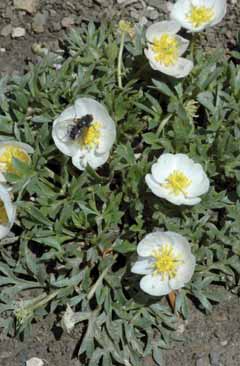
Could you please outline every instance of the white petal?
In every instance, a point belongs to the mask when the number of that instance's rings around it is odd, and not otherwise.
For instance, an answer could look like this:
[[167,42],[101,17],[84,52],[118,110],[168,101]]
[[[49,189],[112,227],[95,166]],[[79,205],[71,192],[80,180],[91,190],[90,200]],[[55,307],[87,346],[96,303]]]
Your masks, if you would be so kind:
[[8,223],[5,225],[0,225],[0,239],[1,239],[8,235],[12,226],[14,223],[16,215],[16,208],[14,204],[12,202],[8,191],[6,187],[1,184],[0,185],[0,199],[3,203],[8,217]]
[[162,276],[160,275],[145,275],[140,281],[140,287],[142,290],[150,295],[155,296],[162,296],[167,294],[171,292],[171,288],[170,288],[168,279],[162,280]]
[[35,151],[34,150],[30,145],[17,141],[11,140],[4,140],[0,141],[0,156],[4,150],[4,149],[6,145],[10,145],[21,149],[25,151],[27,153],[31,154]]
[[155,164],[153,164],[151,169],[152,175],[155,181],[159,183],[163,183],[165,180],[171,173],[175,168],[176,164],[175,159],[175,155],[173,154],[165,153],[160,156]]
[[152,262],[149,257],[146,259],[142,257],[138,257],[138,259],[134,264],[131,269],[131,272],[138,274],[151,274],[153,270],[152,266]]
[[70,106],[72,107],[68,107],[64,112],[63,110],[62,114],[54,121],[52,131],[52,136],[55,144],[59,150],[63,153],[68,156],[72,156],[76,153],[79,148],[79,144],[75,142],[71,141],[69,141],[68,137],[67,139],[69,126],[73,123],[74,118],[79,117],[76,115],[76,111],[74,106]]
[[98,154],[102,154],[108,151],[112,148],[113,143],[115,142],[116,136],[116,129],[115,124],[111,118],[106,126],[101,128],[101,133],[100,142],[97,148],[96,147],[96,151]]
[[178,0],[173,6],[171,10],[170,17],[172,19],[173,19],[178,22],[184,27],[191,30],[192,29],[192,25],[186,19],[187,14],[190,12],[192,3],[191,4],[191,0]]
[[183,236],[177,233],[169,231],[168,231],[164,234],[168,236],[172,243],[174,248],[174,254],[177,255],[181,255],[184,257],[182,258],[188,257],[191,253],[191,248],[189,243],[187,239]]
[[67,107],[54,122],[53,125],[58,122],[55,121],[61,122],[62,121],[72,120],[77,117],[78,117],[76,113],[76,110],[74,106],[69,106],[71,107]]
[[155,231],[157,232],[150,233],[145,236],[139,243],[137,248],[137,252],[140,257],[150,257],[155,249],[159,249],[164,244],[171,244],[171,239],[164,232],[160,231]]
[[163,21],[155,23],[149,26],[146,31],[146,37],[147,41],[152,42],[153,42],[154,38],[157,37],[161,36],[164,33],[175,34],[180,31],[181,26],[176,21],[172,20],[168,21]]
[[79,150],[72,158],[73,165],[79,169],[80,170],[85,170],[85,169],[88,163],[93,169],[95,169],[102,165],[107,161],[109,156],[109,152],[107,152],[104,154],[99,154],[99,155],[94,152],[94,150],[90,150],[84,154],[83,155],[81,150]]
[[184,285],[190,281],[194,273],[196,262],[196,258],[191,254],[190,254],[186,257],[185,258],[185,263],[179,266],[177,273],[175,278],[171,279],[169,282],[172,289],[178,289],[182,287],[184,287]]
[[175,65],[166,66],[155,60],[155,55],[153,51],[149,48],[150,49],[145,49],[145,54],[148,59],[149,59],[150,65],[153,69],[161,72],[168,75],[172,76],[176,78],[182,78],[187,76],[191,71],[193,67],[193,62],[190,60],[179,57]]
[[188,189],[188,195],[187,195],[189,198],[199,196],[204,194],[208,192],[210,185],[209,179],[208,178],[205,173],[206,172],[199,172],[199,174],[197,174],[191,177],[192,181],[192,183],[190,187]]
[[189,45],[189,40],[186,39],[180,36],[176,35],[175,37],[178,43],[178,48],[179,46],[178,53],[179,51],[179,56],[183,55],[187,49]]
[[167,189],[163,188],[160,184],[161,183],[157,183],[151,174],[147,174],[145,177],[145,180],[147,185],[153,193],[157,196],[161,198],[167,198],[169,195],[169,193]]
[[211,26],[213,26],[219,23],[223,18],[226,14],[227,7],[226,0],[215,0],[214,3],[213,8],[215,13],[213,21],[211,22]]

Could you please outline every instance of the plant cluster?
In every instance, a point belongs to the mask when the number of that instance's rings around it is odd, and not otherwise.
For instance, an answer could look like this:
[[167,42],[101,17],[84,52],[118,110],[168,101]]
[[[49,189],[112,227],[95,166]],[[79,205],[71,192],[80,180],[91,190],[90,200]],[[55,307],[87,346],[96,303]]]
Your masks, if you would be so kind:
[[[82,32],[72,31],[66,40],[63,56],[49,54],[38,65],[32,65],[25,75],[0,79],[0,163],[3,192],[0,196],[2,203],[0,233],[3,225],[5,230],[0,243],[0,326],[6,333],[27,335],[33,321],[52,313],[58,314],[65,329],[70,333],[76,323],[83,322],[84,327],[78,354],[88,366],[142,365],[144,356],[151,355],[157,364],[161,364],[161,349],[169,347],[169,339],[176,338],[177,313],[187,319],[190,299],[203,310],[210,311],[212,304],[223,300],[221,287],[237,292],[239,288],[240,262],[240,175],[239,171],[240,161],[240,70],[237,60],[240,56],[239,52],[227,53],[221,49],[210,53],[195,46],[188,57],[194,66],[186,78],[173,79],[152,69],[144,54],[144,48],[150,47],[142,29],[136,28],[134,36],[123,23],[118,33],[113,25],[94,26],[91,22]],[[55,134],[52,127],[66,120],[68,124],[78,112],[77,105],[85,98],[103,103],[111,141],[108,145],[104,163],[94,165],[96,161],[83,144],[90,140],[99,142],[98,125],[90,125],[91,131],[85,129],[81,147],[76,150],[64,139],[69,130]],[[192,266],[185,279],[179,278],[173,300],[174,312],[162,296],[140,284],[147,273],[139,271],[137,253],[149,260],[145,241],[149,233],[157,244],[150,256],[155,258],[151,271],[174,280],[183,259],[188,258]],[[157,168],[166,154],[168,159],[178,158],[179,169],[184,169],[184,164],[189,164],[192,176],[184,177],[171,171],[166,182],[160,173],[157,191],[152,185],[155,178],[154,164]],[[203,179],[190,203],[188,193],[190,181],[197,181],[196,176]],[[163,255],[175,259],[167,264],[161,260]],[[185,250],[184,257],[179,257],[178,244]],[[164,292],[170,295],[172,287]],[[175,242],[169,247],[167,240]],[[64,144],[58,145],[59,137]]]

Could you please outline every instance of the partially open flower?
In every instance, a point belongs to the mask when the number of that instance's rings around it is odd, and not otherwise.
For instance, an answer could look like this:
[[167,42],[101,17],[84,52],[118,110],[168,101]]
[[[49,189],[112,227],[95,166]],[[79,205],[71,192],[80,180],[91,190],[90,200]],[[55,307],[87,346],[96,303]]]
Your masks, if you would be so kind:
[[172,6],[170,16],[173,19],[179,22],[181,26],[187,29],[192,32],[198,32],[215,25],[222,20],[226,13],[226,0],[177,0],[177,2]]
[[8,191],[7,188],[0,184],[0,239],[2,239],[7,236],[15,220],[16,214],[16,209],[12,202]]
[[194,205],[200,202],[201,200],[200,196],[207,192],[209,188],[209,180],[202,167],[200,164],[196,163],[185,154],[170,154],[166,153],[166,154],[161,155],[157,162],[151,166],[151,174],[147,174],[145,178],[148,186],[154,194],[159,197],[163,198],[176,205]]
[[13,158],[15,158],[25,163],[30,163],[31,161],[29,154],[32,154],[34,151],[32,147],[30,145],[16,141],[9,140],[7,141],[0,141],[0,182],[6,182],[6,180],[4,176],[4,173],[11,173],[18,174],[13,164]]
[[84,170],[88,164],[94,169],[95,169],[104,164],[108,158],[113,144],[116,138],[116,128],[114,122],[108,113],[105,107],[93,99],[89,98],[80,98],[75,101],[74,105],[69,107],[63,111],[61,115],[54,121],[53,126],[52,135],[57,148],[66,155],[71,156],[73,164],[80,170]]
[[180,25],[174,21],[162,21],[157,23],[153,24],[148,28],[146,32],[146,36],[148,43],[148,49],[145,49],[145,54],[149,61],[152,68],[166,74],[177,78],[181,78],[187,76],[191,71],[193,67],[192,61],[186,59],[181,57],[188,47],[189,41],[180,36],[176,34],[180,29]]
[[173,290],[180,289],[192,279],[195,267],[195,257],[192,255],[189,243],[182,235],[172,232],[168,232],[156,231],[145,236],[140,242],[137,247],[138,259],[131,269],[133,273],[145,275],[140,282],[140,286],[143,291],[153,296],[161,296],[169,294]]

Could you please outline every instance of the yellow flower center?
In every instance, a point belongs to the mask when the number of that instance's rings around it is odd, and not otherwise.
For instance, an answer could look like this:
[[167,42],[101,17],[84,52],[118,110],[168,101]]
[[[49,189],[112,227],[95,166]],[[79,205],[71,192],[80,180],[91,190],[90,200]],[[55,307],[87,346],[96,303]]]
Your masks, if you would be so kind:
[[203,25],[208,23],[212,20],[214,16],[214,12],[212,8],[204,6],[192,6],[190,11],[188,15],[187,16],[187,20],[191,22],[194,27],[196,28]]
[[162,185],[165,188],[169,189],[171,192],[173,194],[177,196],[182,193],[185,195],[187,195],[187,191],[186,189],[190,186],[191,182],[191,180],[184,174],[180,171],[178,170],[174,170],[168,177],[166,180],[168,182]]
[[156,274],[154,275],[161,274],[164,280],[167,275],[170,280],[176,276],[177,271],[179,267],[183,262],[180,255],[176,255],[174,252],[172,245],[168,244],[163,244],[160,249],[155,249],[152,253],[152,257],[156,260],[153,264],[154,272],[152,273]]
[[169,66],[174,65],[177,61],[179,53],[178,51],[179,49],[179,45],[177,40],[176,37],[168,35],[169,34],[162,34],[160,38],[155,37],[153,41],[152,48],[152,49],[155,54],[155,59],[158,63],[159,62],[165,66]]
[[81,145],[86,146],[91,148],[99,144],[100,140],[100,134],[101,136],[100,130],[101,124],[98,122],[94,122],[88,127],[84,128],[80,141]]
[[5,145],[2,153],[0,156],[0,170],[9,173],[16,173],[16,169],[13,166],[13,158],[17,158],[23,162],[29,163],[30,162],[30,158],[28,154],[22,149],[12,145]]
[[7,224],[9,220],[7,214],[4,204],[1,200],[0,203],[0,223],[1,225],[5,225]]

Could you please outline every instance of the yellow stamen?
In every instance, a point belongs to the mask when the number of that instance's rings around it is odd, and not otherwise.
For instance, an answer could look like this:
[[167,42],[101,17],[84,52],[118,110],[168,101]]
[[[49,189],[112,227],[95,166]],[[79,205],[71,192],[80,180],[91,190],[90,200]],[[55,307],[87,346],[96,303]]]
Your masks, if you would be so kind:
[[81,145],[86,146],[91,148],[99,144],[100,140],[100,134],[101,136],[100,130],[101,124],[98,122],[94,122],[88,127],[84,128],[84,130],[80,140]]
[[187,18],[187,20],[191,22],[194,27],[196,28],[200,26],[204,25],[208,23],[213,19],[214,15],[214,11],[212,8],[204,6],[193,6],[193,4],[189,13],[186,18]]
[[5,145],[2,153],[0,156],[0,170],[7,173],[16,173],[16,169],[13,166],[13,158],[17,158],[23,162],[29,163],[31,159],[30,158],[28,154],[22,149],[12,145]]
[[175,277],[177,273],[177,271],[179,267],[183,262],[180,255],[176,255],[171,244],[163,244],[160,249],[155,249],[152,253],[152,257],[156,260],[153,264],[154,272],[154,274],[161,274],[163,279],[165,279],[167,275],[169,279],[171,279]]
[[190,186],[191,182],[191,180],[184,174],[180,171],[179,170],[175,170],[168,176],[167,180],[166,178],[167,183],[161,185],[165,188],[169,189],[171,192],[173,194],[177,196],[182,193],[185,195],[187,195],[187,191],[186,189]]
[[4,206],[4,204],[1,200],[0,202],[0,224],[2,225],[6,225],[8,222],[9,221],[6,210]]
[[160,38],[155,37],[153,41],[153,43],[151,47],[152,49],[155,54],[155,59],[158,63],[159,62],[165,66],[169,66],[174,65],[177,61],[179,54],[179,45],[177,40],[176,37],[172,36],[168,34],[162,34]]

